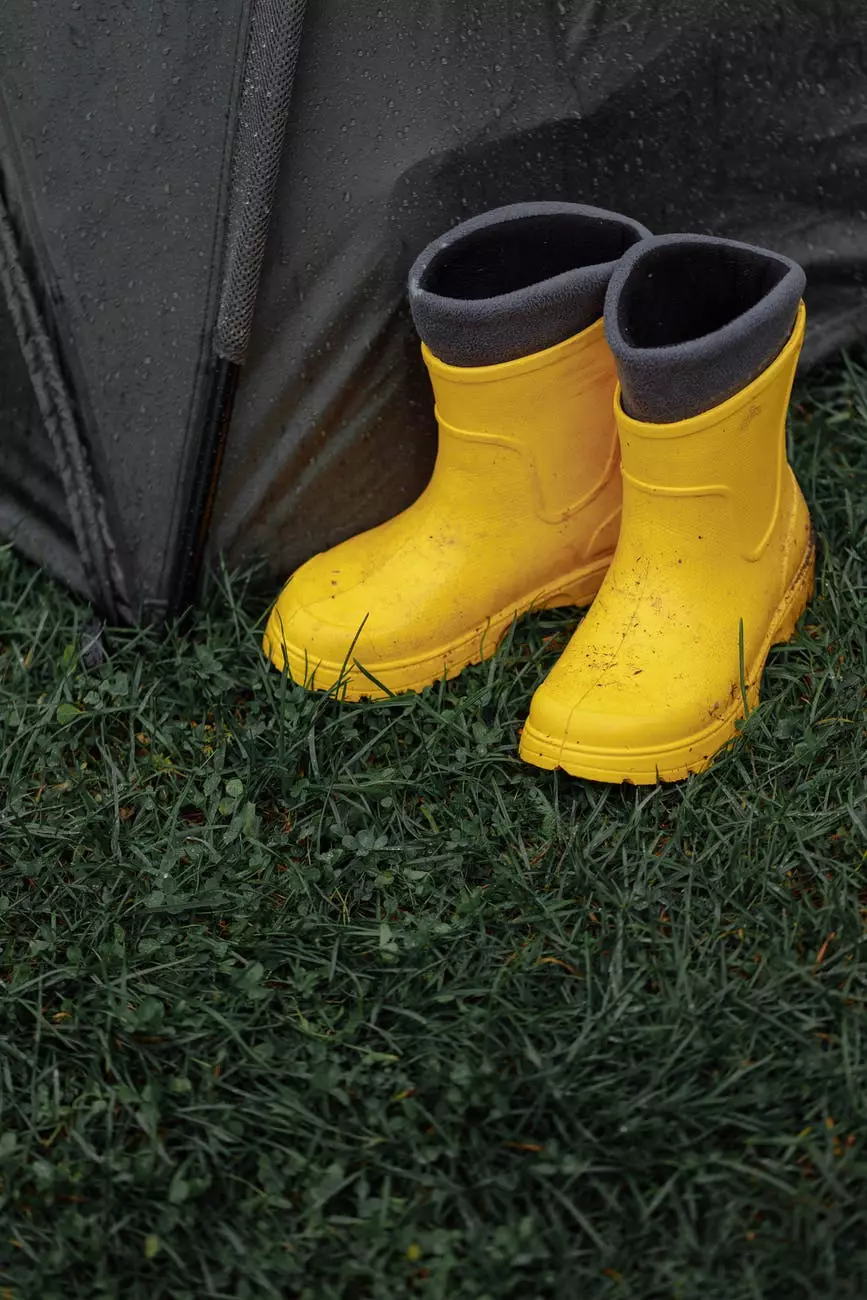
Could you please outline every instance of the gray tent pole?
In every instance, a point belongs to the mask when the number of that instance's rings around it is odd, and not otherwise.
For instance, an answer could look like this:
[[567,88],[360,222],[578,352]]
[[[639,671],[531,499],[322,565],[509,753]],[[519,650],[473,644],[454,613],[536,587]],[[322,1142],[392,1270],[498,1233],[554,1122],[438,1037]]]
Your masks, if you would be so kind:
[[235,363],[242,363],[249,342],[257,290],[263,262],[301,38],[305,0],[254,0],[233,165],[226,260],[216,328],[215,346],[218,356]]
[[223,277],[214,338],[214,356],[199,453],[195,461],[184,535],[181,540],[169,604],[169,614],[178,615],[194,601],[208,535],[240,367],[248,346],[278,176],[302,31],[305,0],[253,0],[233,163]]

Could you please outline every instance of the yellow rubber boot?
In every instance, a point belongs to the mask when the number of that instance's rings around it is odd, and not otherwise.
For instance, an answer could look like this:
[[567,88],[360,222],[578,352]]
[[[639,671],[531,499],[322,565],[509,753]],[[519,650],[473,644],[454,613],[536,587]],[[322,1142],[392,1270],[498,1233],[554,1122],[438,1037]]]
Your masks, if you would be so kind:
[[[738,720],[758,701],[760,678],[771,646],[789,639],[813,589],[814,547],[808,510],[785,456],[786,411],[804,331],[803,273],[791,263],[762,268],[760,259],[776,257],[724,241],[697,240],[710,256],[672,286],[680,319],[662,330],[662,344],[655,346],[665,314],[666,251],[673,236],[647,242],[657,246],[628,256],[610,288],[605,317],[622,376],[615,403],[622,453],[623,499],[622,529],[616,555],[593,607],[533,700],[520,744],[521,757],[535,765],[598,781],[642,784],[678,780],[703,769],[736,733]],[[781,328],[789,340],[753,378],[724,400],[680,419],[670,418],[679,401],[705,408],[709,396],[742,368],[753,371],[779,348],[772,335]],[[624,411],[624,396],[631,406],[659,409],[662,420],[638,419]],[[692,294],[700,301],[695,320],[682,302]],[[712,304],[715,272],[722,306]],[[751,305],[737,312],[739,293]],[[638,322],[629,338],[629,313]]]
[[[433,387],[439,430],[438,453],[432,479],[420,499],[398,516],[309,560],[287,583],[270,616],[263,646],[274,664],[311,689],[333,689],[350,699],[417,690],[491,655],[515,618],[531,608],[587,604],[595,594],[613,555],[619,529],[621,487],[613,402],[616,372],[599,313],[616,257],[644,232],[634,222],[590,209],[553,205],[522,205],[464,224],[423,255],[423,269],[433,265],[448,292],[426,293],[420,276],[413,310],[421,332],[461,362],[438,359],[426,345],[422,349]],[[589,312],[592,322],[549,346],[491,364],[469,364],[480,355],[501,355],[547,338]],[[564,306],[562,284],[577,266],[584,289]],[[580,212],[588,250],[582,261],[580,240],[569,243],[571,218]],[[533,250],[522,263],[509,241],[534,235]],[[544,248],[539,243],[562,210],[568,220]],[[600,262],[600,248],[609,251],[608,263]],[[520,283],[529,265],[532,283]]]

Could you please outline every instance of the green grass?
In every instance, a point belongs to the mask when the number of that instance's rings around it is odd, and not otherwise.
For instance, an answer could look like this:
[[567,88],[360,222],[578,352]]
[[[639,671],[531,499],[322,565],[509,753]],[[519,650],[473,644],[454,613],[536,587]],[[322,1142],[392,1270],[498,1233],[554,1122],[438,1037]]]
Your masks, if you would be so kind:
[[793,432],[794,458],[821,537],[817,596],[794,642],[772,654],[760,705],[730,755],[687,784],[654,790],[595,786],[520,765],[515,741],[531,695],[572,626],[567,613],[526,619],[494,661],[420,697],[344,707],[287,685],[258,656],[262,602],[221,579],[186,634],[110,633],[106,664],[85,671],[78,650],[89,611],[5,550],[0,553],[0,1121],[0,1297],[13,1300],[239,1298],[490,1300],[794,1300],[867,1296],[867,718],[867,370],[848,360],[801,387]]

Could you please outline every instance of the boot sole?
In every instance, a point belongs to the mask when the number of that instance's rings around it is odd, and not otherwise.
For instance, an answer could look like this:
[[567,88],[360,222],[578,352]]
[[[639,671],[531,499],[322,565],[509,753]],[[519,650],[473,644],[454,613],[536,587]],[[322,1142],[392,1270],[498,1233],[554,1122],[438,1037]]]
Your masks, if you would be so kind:
[[561,578],[556,584],[550,584],[474,627],[462,637],[430,654],[381,664],[362,663],[353,659],[340,664],[315,659],[302,648],[286,642],[272,612],[265,634],[266,653],[278,671],[287,670],[292,681],[312,691],[333,691],[339,698],[351,701],[388,698],[393,695],[419,691],[437,682],[454,678],[466,667],[490,659],[516,619],[532,611],[567,606],[585,607],[593,601],[614,554]]
[[[527,723],[522,731],[519,756],[528,763],[547,770],[562,769],[570,775],[600,782],[646,785],[684,780],[689,774],[704,771],[737,734],[738,724],[744,717],[743,700],[739,692],[732,708],[711,727],[664,747],[611,749],[569,744],[556,737],[540,732]],[[750,710],[758,704],[761,678],[772,646],[788,642],[793,636],[798,622],[813,594],[815,567],[815,543],[812,536],[808,548],[792,582],[771,620],[770,629],[758,657],[746,674],[746,696]]]

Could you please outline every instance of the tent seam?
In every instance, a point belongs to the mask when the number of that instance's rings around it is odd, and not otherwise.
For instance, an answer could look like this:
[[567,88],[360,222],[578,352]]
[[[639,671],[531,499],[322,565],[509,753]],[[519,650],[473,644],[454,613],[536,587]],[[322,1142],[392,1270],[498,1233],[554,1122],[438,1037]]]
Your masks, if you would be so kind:
[[128,613],[129,603],[123,574],[102,498],[97,488],[85,445],[78,427],[72,403],[58,361],[22,264],[11,218],[0,194],[0,280],[40,412],[54,452],[83,566],[98,604],[113,619]]

